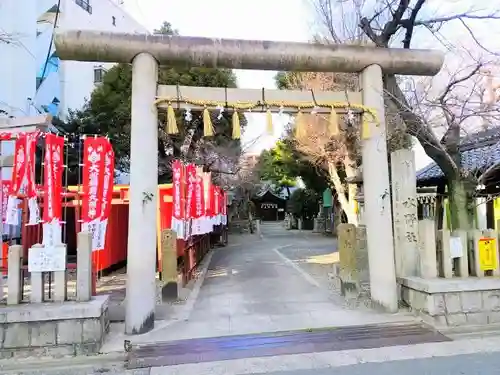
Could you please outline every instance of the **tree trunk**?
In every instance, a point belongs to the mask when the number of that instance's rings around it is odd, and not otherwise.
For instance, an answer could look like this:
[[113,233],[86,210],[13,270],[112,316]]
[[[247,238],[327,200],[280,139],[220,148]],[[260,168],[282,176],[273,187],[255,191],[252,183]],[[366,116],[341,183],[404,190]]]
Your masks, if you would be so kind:
[[[349,213],[354,217],[352,222],[347,212],[349,223],[357,225],[358,221],[357,205],[356,198],[358,190],[358,186],[355,184],[347,184],[347,197],[349,204]],[[344,158],[344,164],[346,176],[351,178],[356,176],[356,170],[357,172],[356,163],[349,157]]]
[[357,215],[354,209],[355,205],[354,197],[356,193],[356,191],[350,187],[347,196],[345,187],[340,178],[338,174],[337,168],[335,164],[329,161],[328,166],[329,177],[335,188],[339,202],[348,219],[348,223],[356,225],[358,224],[358,220]]
[[469,207],[469,196],[465,181],[459,178],[454,179],[448,179],[448,191],[449,195],[450,215],[452,230],[460,229],[465,230],[472,228],[472,216]]

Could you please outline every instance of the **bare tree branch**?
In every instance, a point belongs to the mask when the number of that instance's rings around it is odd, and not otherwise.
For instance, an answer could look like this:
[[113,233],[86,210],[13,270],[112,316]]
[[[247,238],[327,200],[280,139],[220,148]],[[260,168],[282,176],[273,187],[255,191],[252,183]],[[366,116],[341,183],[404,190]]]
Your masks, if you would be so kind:
[[[407,49],[424,40],[421,36],[427,33],[435,38],[448,53],[445,69],[432,80],[406,78],[402,79],[392,75],[383,76],[386,99],[386,119],[389,134],[395,133],[388,124],[404,121],[404,131],[417,138],[426,153],[442,170],[449,185],[451,201],[465,209],[464,202],[468,201],[459,195],[471,193],[469,181],[474,178],[461,164],[460,145],[461,137],[500,122],[500,84],[494,84],[490,76],[485,83],[483,68],[497,62],[498,54],[487,41],[495,31],[484,32],[484,37],[478,33],[479,27],[493,27],[492,21],[500,21],[500,10],[482,10],[472,7],[466,0],[454,2],[453,7],[424,0],[376,0],[363,2],[360,8],[357,0],[311,0],[322,3],[321,12],[317,12],[318,22],[327,29],[332,40],[336,42],[352,42],[349,38],[340,39],[343,19],[357,18],[360,30],[377,46],[383,48],[400,45]],[[335,14],[324,14],[334,10]],[[460,218],[460,226],[465,222]],[[451,24],[457,27],[444,27]],[[483,6],[491,8],[490,3]],[[350,15],[342,14],[348,11]],[[464,45],[470,42],[474,45]]]
[[[496,12],[488,14],[482,15],[478,15],[466,12],[466,13],[455,14],[431,19],[423,20],[417,20],[413,22],[413,26],[427,26],[436,24],[440,24],[451,21],[458,20],[470,19],[477,20],[500,20],[500,15]],[[409,26],[410,19],[406,19],[401,21],[406,28],[407,24]]]
[[9,44],[14,42],[15,40],[14,36],[10,34],[6,33],[2,31],[0,31],[0,43],[4,43]]
[[[415,6],[411,12],[411,13],[406,31],[405,37],[403,41],[403,44],[404,48],[410,48],[411,42],[412,37],[416,19],[424,4],[426,0],[418,0]],[[402,24],[404,24],[403,21]]]

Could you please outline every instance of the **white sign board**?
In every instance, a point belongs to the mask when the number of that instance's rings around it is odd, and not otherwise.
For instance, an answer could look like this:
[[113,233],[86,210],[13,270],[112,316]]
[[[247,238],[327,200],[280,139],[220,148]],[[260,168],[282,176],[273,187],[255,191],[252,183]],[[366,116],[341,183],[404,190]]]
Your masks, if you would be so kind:
[[271,209],[278,208],[278,205],[277,204],[269,203],[262,203],[261,206],[261,208],[266,209]]
[[450,237],[450,252],[451,258],[461,258],[463,255],[462,242],[460,237],[452,237],[454,236]]
[[29,249],[28,256],[28,272],[45,272],[66,271],[66,245],[57,245],[59,246],[47,247],[33,247]]

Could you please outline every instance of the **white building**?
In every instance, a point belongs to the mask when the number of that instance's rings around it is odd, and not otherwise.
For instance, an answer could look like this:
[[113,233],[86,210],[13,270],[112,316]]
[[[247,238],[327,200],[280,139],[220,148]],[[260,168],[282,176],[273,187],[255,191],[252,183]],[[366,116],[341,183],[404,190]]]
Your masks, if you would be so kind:
[[149,32],[136,21],[125,11],[121,0],[61,0],[59,13],[57,13],[57,0],[37,0],[37,66],[38,71],[37,78],[38,89],[35,100],[37,107],[41,107],[55,115],[62,117],[68,113],[68,109],[79,109],[89,97],[95,86],[101,82],[103,74],[111,65],[69,61],[60,62],[54,47],[51,43],[54,24],[59,29],[72,29],[142,33]]
[[0,112],[14,117],[47,112],[62,119],[68,113],[68,109],[80,109],[97,84],[101,81],[103,74],[111,65],[68,61],[61,62],[57,57],[52,38],[55,29],[73,29],[144,33],[148,31],[130,16],[124,9],[121,0],[1,0],[0,5],[0,38],[2,33],[12,35],[12,43],[0,43],[0,67],[4,74],[0,75]]
[[[147,29],[141,25],[124,9],[123,0],[0,0],[0,81],[0,116],[18,117],[49,112],[52,116],[64,119],[70,109],[80,109],[103,77],[103,73],[114,64],[100,64],[84,62],[60,61],[53,43],[53,34],[55,29],[73,29],[138,33],[148,33]],[[4,155],[12,154],[14,147],[13,142],[1,142],[0,153]],[[12,168],[1,168],[1,178],[10,178]],[[4,36],[11,36],[7,41]]]

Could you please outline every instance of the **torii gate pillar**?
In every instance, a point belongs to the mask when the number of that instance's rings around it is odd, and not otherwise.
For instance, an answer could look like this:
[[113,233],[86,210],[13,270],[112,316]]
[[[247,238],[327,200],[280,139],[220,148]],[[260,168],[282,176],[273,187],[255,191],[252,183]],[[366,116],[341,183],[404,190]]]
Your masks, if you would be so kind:
[[387,151],[384,97],[383,93],[382,68],[378,65],[370,65],[362,71],[361,80],[363,104],[375,110],[377,115],[378,124],[370,124],[370,136],[362,142],[362,154],[365,208],[364,219],[366,226],[368,250],[370,281],[370,290],[372,302],[381,306],[389,312],[398,312],[398,300],[395,267],[395,260],[393,230],[393,223],[391,211],[391,197],[389,181],[388,156]]
[[132,61],[131,133],[130,168],[129,232],[128,239],[125,334],[142,334],[154,328],[154,313],[156,302],[156,229],[158,177],[158,118],[157,109],[154,103],[157,94],[158,64],[155,58],[147,53],[139,53]]

